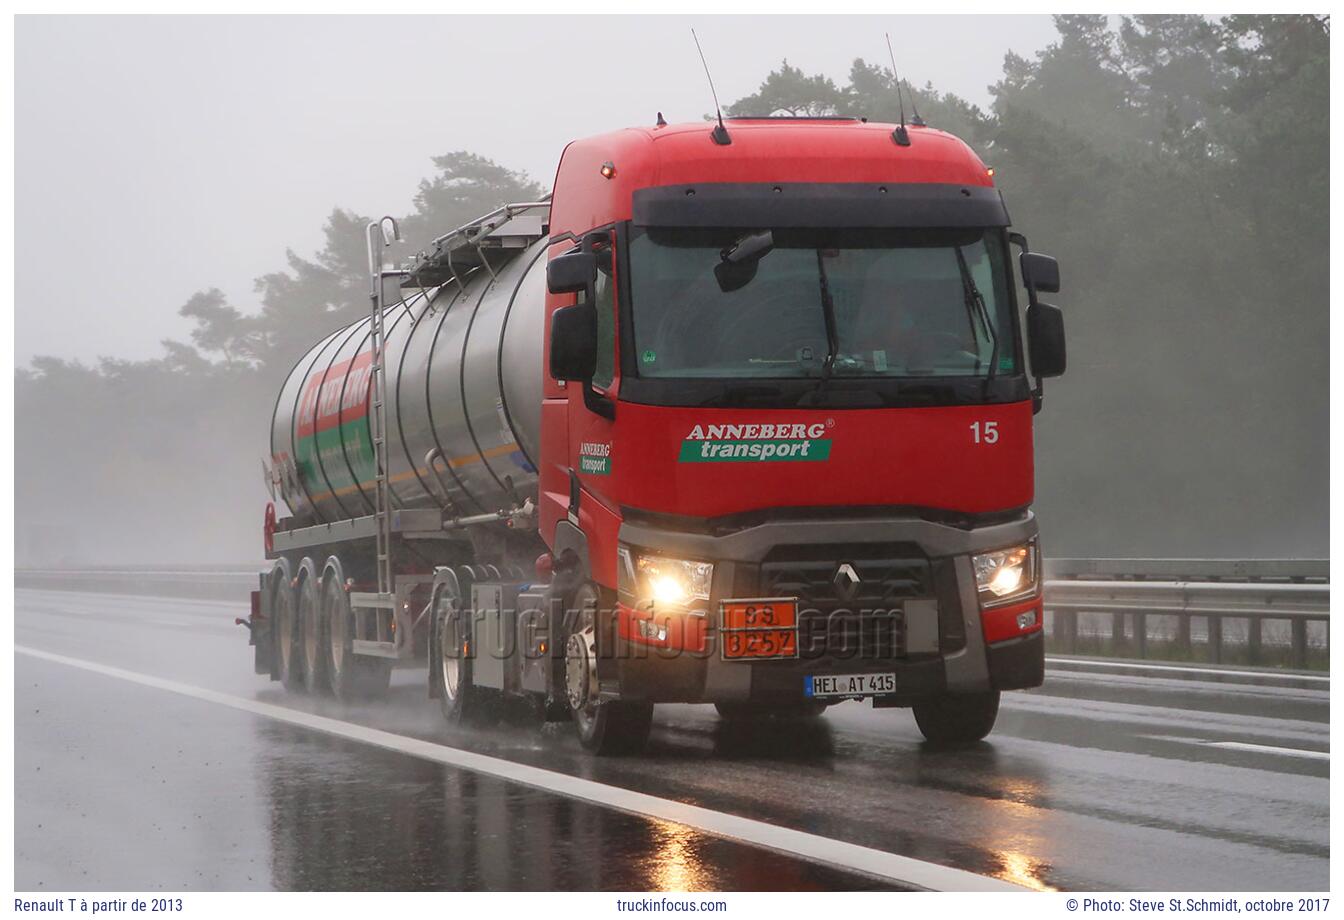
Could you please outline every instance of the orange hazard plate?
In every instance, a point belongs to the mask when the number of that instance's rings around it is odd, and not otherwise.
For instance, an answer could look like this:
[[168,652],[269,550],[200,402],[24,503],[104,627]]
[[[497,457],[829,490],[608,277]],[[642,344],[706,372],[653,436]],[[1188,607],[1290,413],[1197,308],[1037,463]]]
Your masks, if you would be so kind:
[[727,659],[797,658],[797,600],[792,598],[767,598],[762,599],[726,600],[720,604],[720,616],[723,657]]

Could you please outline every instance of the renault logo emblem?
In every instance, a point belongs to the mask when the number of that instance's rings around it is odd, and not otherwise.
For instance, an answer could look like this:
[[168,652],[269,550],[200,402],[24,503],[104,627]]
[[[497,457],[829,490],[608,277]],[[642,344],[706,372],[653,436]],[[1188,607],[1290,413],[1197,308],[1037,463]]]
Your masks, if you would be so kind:
[[850,563],[841,563],[832,579],[838,595],[843,599],[852,599],[856,593],[861,580],[858,574]]

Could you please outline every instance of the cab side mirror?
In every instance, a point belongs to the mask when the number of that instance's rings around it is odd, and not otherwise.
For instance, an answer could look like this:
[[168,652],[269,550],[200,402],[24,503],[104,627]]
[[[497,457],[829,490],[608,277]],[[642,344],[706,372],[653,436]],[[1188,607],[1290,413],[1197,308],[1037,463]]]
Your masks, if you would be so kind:
[[1058,377],[1066,371],[1066,354],[1063,312],[1057,307],[1048,303],[1038,302],[1029,307],[1026,314],[1029,356],[1032,372],[1037,378]]
[[1023,252],[1020,257],[1020,267],[1024,284],[1030,292],[1058,293],[1060,289],[1060,276],[1058,262],[1052,257],[1040,253]]
[[595,374],[597,354],[597,316],[594,304],[585,302],[556,309],[552,314],[549,365],[552,378],[562,381],[590,382]]
[[593,253],[580,251],[563,254],[548,261],[546,273],[548,289],[553,294],[575,293],[585,291],[595,284],[597,275],[597,261]]

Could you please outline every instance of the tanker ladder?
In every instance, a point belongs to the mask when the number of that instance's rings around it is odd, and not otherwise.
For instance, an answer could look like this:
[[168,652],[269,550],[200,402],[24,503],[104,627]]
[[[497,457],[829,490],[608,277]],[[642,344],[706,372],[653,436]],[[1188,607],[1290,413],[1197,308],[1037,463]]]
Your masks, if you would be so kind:
[[[393,217],[386,216],[367,225],[367,246],[370,277],[372,372],[373,389],[370,422],[375,476],[373,520],[375,535],[377,593],[350,592],[350,603],[355,622],[355,635],[363,635],[361,619],[373,616],[379,641],[358,641],[354,643],[356,653],[395,658],[402,654],[396,639],[404,636],[403,646],[413,630],[396,628],[397,621],[405,616],[406,603],[398,603],[402,578],[395,578],[392,556],[393,527],[386,444],[386,394],[384,312],[389,303],[405,302],[397,292],[397,284],[408,272],[383,263],[385,247],[400,239],[398,223]],[[393,634],[385,639],[384,622]],[[419,583],[423,579],[411,578],[412,582]],[[394,299],[386,296],[390,288]]]

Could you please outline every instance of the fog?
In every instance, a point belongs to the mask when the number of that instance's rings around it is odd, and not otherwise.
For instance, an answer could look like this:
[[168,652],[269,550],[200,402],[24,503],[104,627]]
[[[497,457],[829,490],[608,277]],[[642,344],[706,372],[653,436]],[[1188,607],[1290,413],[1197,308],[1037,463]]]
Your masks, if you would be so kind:
[[[724,102],[749,94],[780,61],[843,78],[854,58],[886,55],[882,30],[890,30],[911,76],[984,105],[1008,49],[1029,56],[1055,34],[1047,16],[963,17],[868,18],[634,17],[188,17],[19,17],[17,32],[17,255],[19,300],[43,307],[17,311],[17,356],[152,358],[165,336],[185,337],[190,327],[175,311],[198,289],[217,285],[238,305],[253,302],[253,279],[282,265],[287,247],[306,254],[322,247],[322,221],[337,204],[363,214],[404,213],[433,156],[460,149],[480,154],[549,186],[564,145],[575,138],[653,121],[659,110],[671,121],[698,119],[714,107],[689,30],[696,25]],[[54,285],[77,252],[81,280]]]
[[[886,67],[885,30],[931,124],[958,133],[995,167],[1016,227],[1062,262],[1070,373],[1048,385],[1037,429],[1037,502],[1048,556],[1325,556],[1328,543],[1328,35],[1307,16],[1248,20],[1009,17],[23,17],[16,24],[16,537],[20,564],[237,561],[260,554],[262,471],[276,386],[307,344],[361,311],[359,216],[390,213],[439,232],[512,194],[547,190],[566,141],[632,124],[701,119],[713,106],[688,29],[697,27],[723,103],[776,99],[761,85],[782,63],[830,80],[836,93],[783,75],[781,93],[804,108],[893,118],[894,101],[850,72],[855,59]],[[442,158],[458,150],[489,160]]]

